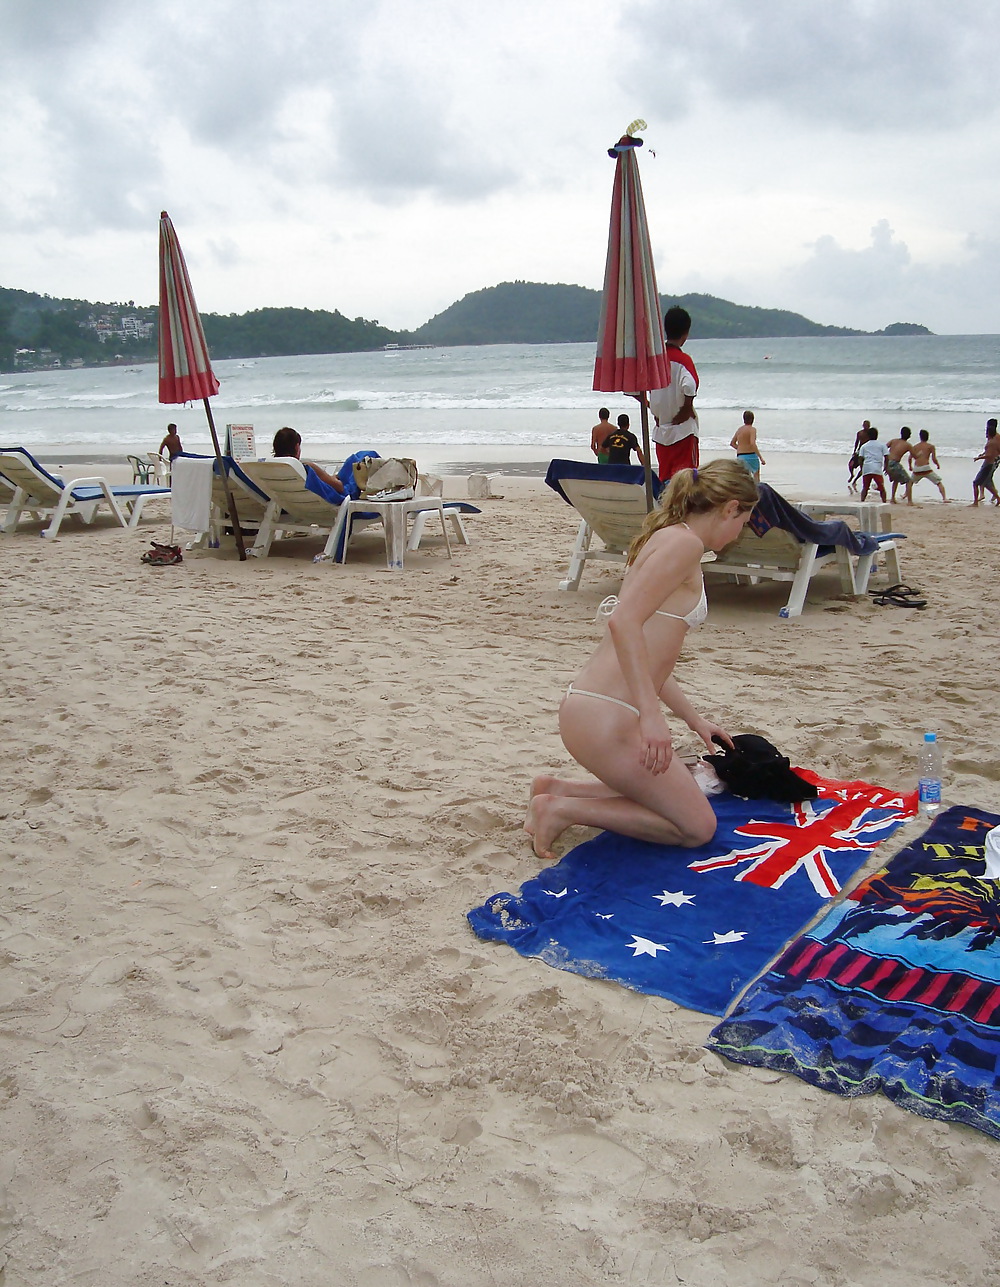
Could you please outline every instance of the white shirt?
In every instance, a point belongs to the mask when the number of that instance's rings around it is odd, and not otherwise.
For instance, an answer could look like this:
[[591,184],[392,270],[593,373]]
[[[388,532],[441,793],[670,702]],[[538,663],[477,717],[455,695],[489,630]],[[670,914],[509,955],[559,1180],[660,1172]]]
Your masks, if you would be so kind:
[[696,412],[676,426],[670,422],[683,406],[685,398],[697,394],[697,384],[687,367],[676,361],[670,361],[671,384],[666,388],[650,391],[649,404],[657,422],[652,431],[653,440],[664,445],[672,445],[693,434],[697,436],[699,427]]
[[859,452],[863,462],[863,474],[875,474],[883,472],[885,457],[889,454],[887,445],[877,440],[871,440],[866,442],[860,447]]

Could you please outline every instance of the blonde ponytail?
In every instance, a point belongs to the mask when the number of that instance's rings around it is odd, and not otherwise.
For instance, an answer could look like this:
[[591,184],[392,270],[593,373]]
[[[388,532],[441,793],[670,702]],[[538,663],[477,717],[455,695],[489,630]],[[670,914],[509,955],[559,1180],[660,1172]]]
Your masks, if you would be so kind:
[[737,500],[740,511],[747,512],[753,509],[758,497],[757,486],[749,470],[741,462],[718,458],[697,469],[684,469],[675,474],[661,498],[660,507],[647,515],[643,528],[630,547],[628,561],[631,564],[650,537],[661,528],[685,522],[689,516],[704,513],[722,506],[730,500]]

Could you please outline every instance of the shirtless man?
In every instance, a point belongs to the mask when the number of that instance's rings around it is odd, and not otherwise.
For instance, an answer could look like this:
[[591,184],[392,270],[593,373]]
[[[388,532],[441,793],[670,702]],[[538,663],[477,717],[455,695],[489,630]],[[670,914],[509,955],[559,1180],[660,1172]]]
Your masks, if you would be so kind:
[[887,442],[888,454],[885,464],[885,471],[892,483],[890,502],[895,504],[898,485],[904,485],[907,503],[912,505],[912,480],[902,463],[903,458],[913,453],[910,441],[911,431],[909,427],[903,426],[898,437]]
[[167,425],[167,431],[157,452],[161,459],[166,448],[171,462],[184,451],[175,422]]
[[738,428],[731,441],[730,446],[735,450],[738,460],[754,475],[755,479],[759,476],[761,466],[766,462],[759,450],[754,423],[754,413],[748,410],[743,412],[743,424]]
[[857,483],[861,476],[862,468],[862,462],[860,454],[860,449],[863,444],[868,441],[870,427],[870,423],[867,419],[863,421],[862,427],[857,433],[849,461],[849,492],[857,492]]
[[976,459],[984,462],[973,482],[973,507],[977,507],[988,491],[992,495],[994,504],[1000,504],[1000,497],[993,483],[993,477],[1000,459],[1000,436],[997,431],[997,420],[992,418],[987,422],[986,433],[986,442],[984,450]]
[[599,423],[592,428],[591,449],[597,458],[598,463],[604,464],[608,463],[607,456],[603,448],[604,441],[612,432],[614,427],[610,422],[610,411],[602,406],[599,410]]
[[912,473],[911,494],[913,485],[926,478],[937,486],[944,503],[949,503],[940,475],[936,471],[940,468],[934,445],[929,440],[929,431],[921,429],[919,433],[919,442],[911,448]]

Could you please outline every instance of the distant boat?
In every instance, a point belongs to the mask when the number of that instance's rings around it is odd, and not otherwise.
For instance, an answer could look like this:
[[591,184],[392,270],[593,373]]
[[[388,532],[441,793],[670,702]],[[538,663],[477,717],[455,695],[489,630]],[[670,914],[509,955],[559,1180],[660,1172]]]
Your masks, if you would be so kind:
[[391,342],[383,345],[383,351],[387,353],[428,349],[434,349],[436,345],[429,343],[418,343],[402,344]]

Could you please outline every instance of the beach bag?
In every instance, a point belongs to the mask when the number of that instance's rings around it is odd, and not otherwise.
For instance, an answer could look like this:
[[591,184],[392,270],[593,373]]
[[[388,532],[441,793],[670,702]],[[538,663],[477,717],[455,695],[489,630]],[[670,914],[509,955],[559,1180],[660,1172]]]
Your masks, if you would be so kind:
[[361,499],[408,499],[414,496],[418,478],[417,464],[413,459],[401,458],[367,457],[353,465],[354,475]]
[[722,753],[703,756],[713,767],[718,776],[734,794],[751,799],[765,799],[786,803],[792,803],[817,797],[817,787],[799,776],[791,769],[789,759],[764,737],[752,733],[732,737],[733,748],[727,747],[716,734],[712,739],[723,748]]

